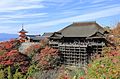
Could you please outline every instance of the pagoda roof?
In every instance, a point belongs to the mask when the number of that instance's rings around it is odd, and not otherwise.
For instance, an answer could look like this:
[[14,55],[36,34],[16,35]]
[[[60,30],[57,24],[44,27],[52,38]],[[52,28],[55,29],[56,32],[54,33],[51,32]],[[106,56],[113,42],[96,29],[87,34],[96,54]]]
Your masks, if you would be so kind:
[[19,33],[29,33],[27,31],[22,28],[21,32],[20,30]]

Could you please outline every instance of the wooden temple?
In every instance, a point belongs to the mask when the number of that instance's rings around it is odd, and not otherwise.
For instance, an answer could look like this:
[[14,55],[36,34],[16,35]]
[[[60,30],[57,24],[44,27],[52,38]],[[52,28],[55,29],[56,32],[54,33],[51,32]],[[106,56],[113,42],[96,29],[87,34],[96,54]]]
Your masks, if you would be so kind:
[[72,24],[71,24],[68,26],[57,32],[54,32],[49,38],[50,42],[49,40],[49,45],[54,48],[59,49],[61,58],[61,64],[70,65],[76,65],[81,66],[79,65],[84,65],[88,64],[92,57],[93,57],[97,54],[101,54],[102,49],[106,44],[106,35],[109,33],[105,31],[105,29],[95,22],[77,22]]

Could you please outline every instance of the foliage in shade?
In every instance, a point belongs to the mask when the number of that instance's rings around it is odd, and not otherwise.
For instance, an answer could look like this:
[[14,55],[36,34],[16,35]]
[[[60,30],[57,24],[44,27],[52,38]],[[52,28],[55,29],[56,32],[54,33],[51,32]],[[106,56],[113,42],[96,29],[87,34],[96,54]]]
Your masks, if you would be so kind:
[[[59,63],[59,57],[60,59],[59,54],[57,49],[54,49],[50,47],[46,46],[45,48],[41,50],[36,59],[38,60],[35,61],[38,61],[38,66],[42,68],[42,69],[46,69],[53,68],[57,67]],[[37,59],[37,58],[38,58],[39,59]]]
[[4,66],[5,67],[9,66],[13,66],[17,64],[18,66],[19,64],[20,70],[22,73],[26,73],[30,63],[30,59],[25,55],[20,53],[16,50],[12,50],[9,52],[4,53],[1,57],[0,55],[0,64]]

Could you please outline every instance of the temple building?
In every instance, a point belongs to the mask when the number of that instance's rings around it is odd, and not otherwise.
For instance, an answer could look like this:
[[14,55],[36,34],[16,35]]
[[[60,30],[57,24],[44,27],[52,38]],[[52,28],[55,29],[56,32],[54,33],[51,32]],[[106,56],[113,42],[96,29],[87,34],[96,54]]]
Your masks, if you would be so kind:
[[19,30],[19,39],[21,42],[25,42],[27,37],[26,34],[27,32],[28,34],[28,32],[24,30],[23,26],[22,24],[22,28],[20,32]]
[[50,42],[49,40],[49,45],[54,48],[59,49],[61,58],[61,64],[70,65],[84,65],[88,64],[92,57],[93,57],[97,54],[101,54],[102,48],[106,45],[107,39],[106,41],[106,37],[108,33],[105,29],[95,22],[77,22],[72,24],[71,24],[68,26],[64,28],[57,32],[54,32],[49,38]]
[[28,42],[39,42],[44,39],[41,35],[27,35],[27,38]]
[[49,33],[44,33],[42,36],[46,38],[48,38],[52,36],[53,34],[53,32],[47,32]]

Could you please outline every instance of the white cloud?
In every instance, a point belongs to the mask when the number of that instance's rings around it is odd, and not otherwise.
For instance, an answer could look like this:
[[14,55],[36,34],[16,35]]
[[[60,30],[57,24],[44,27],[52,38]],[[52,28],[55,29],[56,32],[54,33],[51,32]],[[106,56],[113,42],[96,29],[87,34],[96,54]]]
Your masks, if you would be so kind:
[[74,0],[46,0],[47,2],[51,2],[60,3],[72,2]]
[[93,0],[92,3],[96,3],[94,4],[98,3],[106,1],[107,0]]
[[[93,1],[89,0],[0,0],[0,26],[1,32],[7,32],[9,33],[13,31],[13,33],[16,33],[16,30],[19,28],[14,26],[23,23],[29,23],[28,25],[24,25],[31,31],[34,30],[34,32],[39,32],[39,30],[42,31],[44,31],[40,29],[44,28],[42,29],[48,28],[54,26],[52,27],[56,27],[52,29],[57,29],[58,27],[63,24],[67,24],[72,22],[81,21],[86,21],[99,19],[99,18],[112,16],[120,14],[120,8],[119,3],[112,4],[112,2],[108,2],[113,0],[91,0]],[[11,27],[16,27],[12,29],[11,28]],[[4,15],[3,12],[6,12]],[[54,19],[57,18],[56,20]],[[60,25],[58,26],[56,25]],[[38,13],[39,12],[41,13]],[[7,26],[4,26],[5,25]],[[9,30],[10,29],[12,30]]]
[[[2,19],[6,20],[10,19],[14,19],[18,18],[16,19],[21,18],[33,18],[40,17],[44,17],[49,13],[29,13],[25,14],[14,14],[8,15],[10,14],[6,15],[2,15],[0,16],[0,20],[4,20]],[[6,22],[7,21],[5,21],[5,22]],[[9,23],[9,22],[8,21],[8,23]],[[3,21],[3,22],[4,22],[4,21]]]
[[95,4],[105,2],[103,3],[107,2],[114,1],[112,0],[94,0],[91,2]]
[[0,8],[0,12],[12,12],[18,10],[16,11],[20,10],[29,9],[39,8],[43,8],[45,6],[39,5],[32,5],[30,6],[20,6],[8,7],[1,9]]
[[[28,28],[34,29],[35,29],[35,27],[38,28],[42,28],[40,27],[44,28],[49,27],[50,25],[50,27],[54,25],[57,25],[63,23],[67,23],[79,21],[83,21],[94,20],[105,17],[116,15],[120,14],[120,7],[112,7],[114,8],[105,9],[97,12],[89,13],[81,15],[71,17],[67,18],[60,19],[52,21],[50,21],[41,23],[26,25],[30,27]],[[32,27],[34,26],[34,28]]]
[[1,0],[0,5],[0,12],[9,12],[19,10],[27,9],[40,8],[44,8],[45,6],[41,4],[38,4],[38,1],[39,3],[43,1],[44,0],[38,0],[40,1],[36,0],[32,1],[34,0],[6,0],[8,1],[4,0]]
[[[10,20],[13,19],[24,18],[22,19],[27,18],[31,18],[35,17],[33,18],[38,17],[46,17],[44,16],[48,14],[46,13],[42,13],[44,12],[38,13],[34,13],[30,12],[24,13],[24,11],[22,13],[22,10],[24,10],[28,11],[26,10],[28,9],[32,10],[38,8],[36,9],[40,8],[38,9],[46,7],[42,4],[39,4],[44,0],[0,0],[0,11],[1,15],[0,18],[0,22],[5,23],[14,23],[18,21],[19,20],[15,21],[17,20]],[[20,9],[21,12],[20,13],[18,12]],[[4,14],[2,12],[8,12]]]
[[0,31],[1,29],[0,33],[6,33],[15,34],[19,31],[15,29],[18,29],[18,27],[14,27],[14,28],[11,26],[0,26]]

